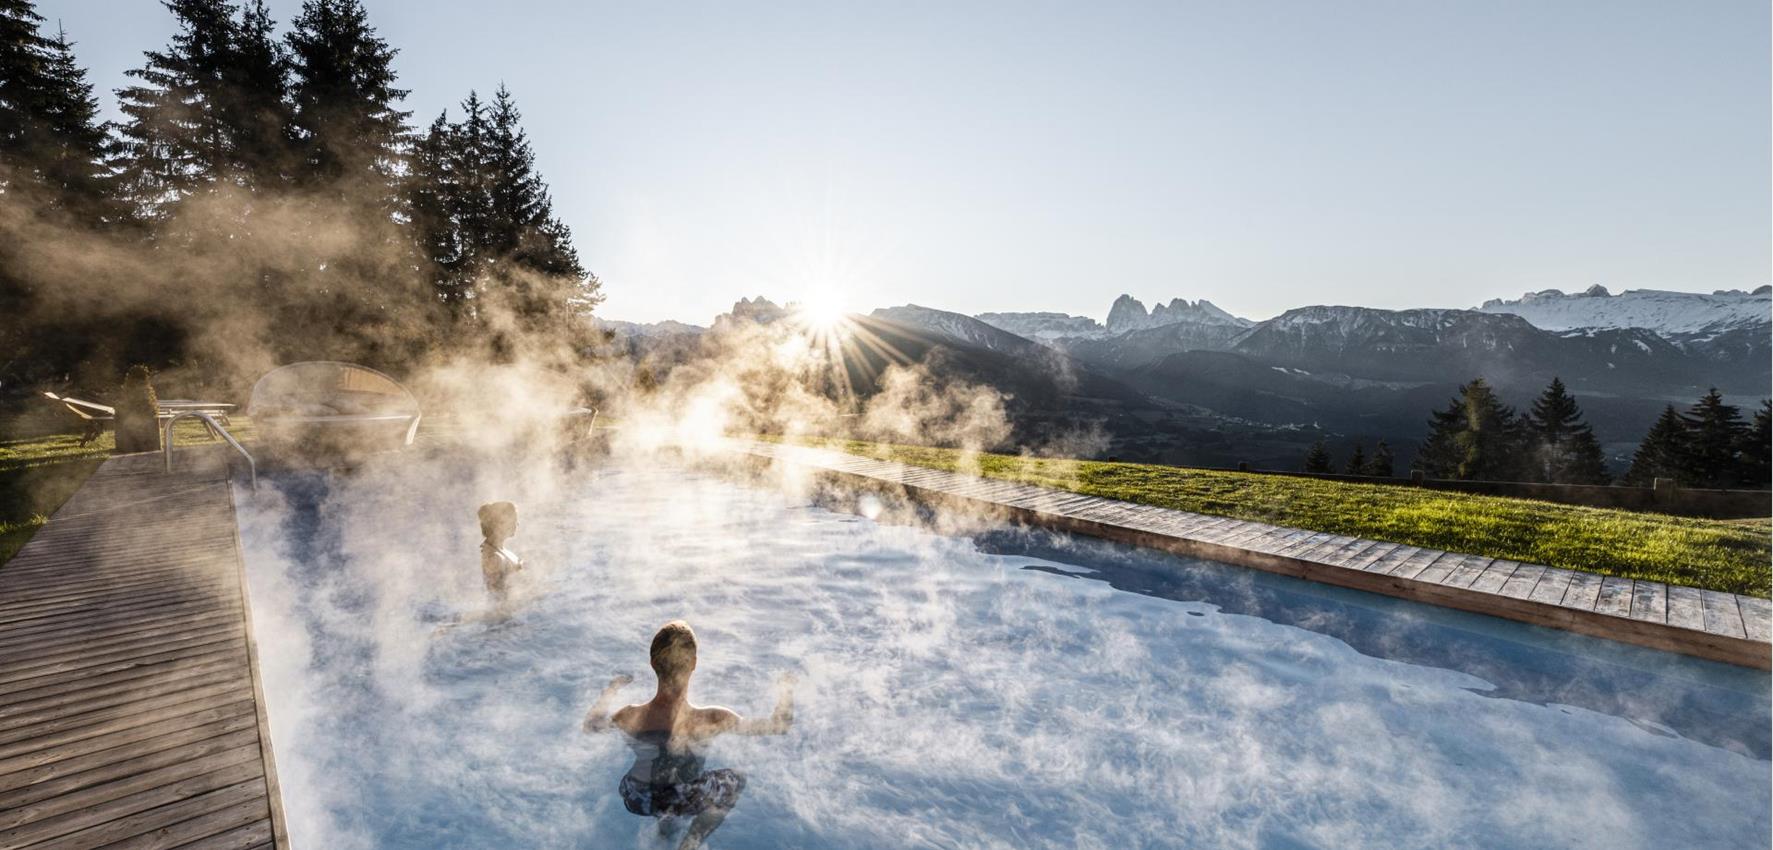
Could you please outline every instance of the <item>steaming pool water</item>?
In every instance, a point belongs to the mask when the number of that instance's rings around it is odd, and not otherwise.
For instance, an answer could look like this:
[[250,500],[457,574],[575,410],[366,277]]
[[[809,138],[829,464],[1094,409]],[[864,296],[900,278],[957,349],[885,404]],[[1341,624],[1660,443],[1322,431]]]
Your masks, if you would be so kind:
[[[614,790],[632,755],[616,734],[582,735],[579,721],[612,673],[634,674],[622,703],[651,696],[646,644],[657,625],[680,616],[695,626],[702,648],[692,698],[767,714],[776,671],[799,674],[795,727],[784,737],[718,739],[708,763],[747,774],[744,798],[709,843],[716,848],[1187,847],[1767,847],[1770,829],[1769,682],[1766,674],[1205,562],[1041,532],[1007,529],[958,536],[866,519],[833,496],[818,504],[789,490],[667,468],[613,467],[544,487],[502,472],[289,480],[239,505],[257,639],[289,832],[297,848],[663,847],[650,820],[628,813]],[[509,622],[438,626],[480,604],[475,504],[505,497],[518,502],[529,597]]]

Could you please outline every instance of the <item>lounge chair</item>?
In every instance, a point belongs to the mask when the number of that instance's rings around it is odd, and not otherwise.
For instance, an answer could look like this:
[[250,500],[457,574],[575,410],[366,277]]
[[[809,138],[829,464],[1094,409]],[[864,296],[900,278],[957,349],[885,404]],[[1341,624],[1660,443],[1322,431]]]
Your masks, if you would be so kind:
[[[60,395],[44,390],[43,395],[48,399],[58,403],[84,423],[80,444],[84,446],[103,432],[103,423],[114,421],[116,412],[113,406]],[[213,414],[224,426],[229,423],[227,412],[235,408],[233,404],[178,399],[160,400],[157,409],[157,420],[163,422],[182,412],[203,412]],[[213,438],[218,436],[206,421],[205,428],[210,431]]]
[[406,388],[387,375],[362,366],[334,361],[310,361],[285,365],[263,375],[253,388],[249,408],[261,445],[274,454],[300,457],[314,461],[342,460],[368,452],[400,449],[412,445],[422,415],[416,399]]

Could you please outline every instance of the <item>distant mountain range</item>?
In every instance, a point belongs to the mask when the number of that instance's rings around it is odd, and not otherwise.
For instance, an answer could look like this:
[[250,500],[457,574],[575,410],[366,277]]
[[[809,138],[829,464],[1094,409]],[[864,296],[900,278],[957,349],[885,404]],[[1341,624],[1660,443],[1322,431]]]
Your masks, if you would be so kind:
[[[917,305],[882,308],[859,320],[913,348],[920,359],[939,347],[943,367],[1023,396],[1016,409],[1045,423],[1096,416],[1110,422],[1111,454],[1170,462],[1293,465],[1302,449],[1321,434],[1346,443],[1386,438],[1406,461],[1430,409],[1441,406],[1460,383],[1482,375],[1512,403],[1523,405],[1554,376],[1561,377],[1580,401],[1619,465],[1664,404],[1685,405],[1714,385],[1745,406],[1768,394],[1773,370],[1773,288],[1705,294],[1636,290],[1613,295],[1595,286],[1577,295],[1548,290],[1474,309],[1386,309],[1321,305],[1297,308],[1260,322],[1238,317],[1206,301],[1171,300],[1150,310],[1128,294],[1114,300],[1104,321],[1052,312],[998,312],[970,316]],[[657,349],[660,334],[677,344],[701,329],[672,322],[668,328],[608,322],[612,336],[634,340],[637,349]],[[761,298],[736,304],[733,316],[772,319],[781,309]]]
[[1719,290],[1710,294],[1649,290],[1630,290],[1614,296],[1604,286],[1596,285],[1578,294],[1566,294],[1554,288],[1527,294],[1515,300],[1490,299],[1477,309],[1484,312],[1519,315],[1535,326],[1547,330],[1565,330],[1579,328],[1646,328],[1665,335],[1713,332],[1768,325],[1771,286],[1762,286],[1748,293],[1741,290]]
[[1048,341],[1063,339],[1101,339],[1139,330],[1151,329],[1184,323],[1233,327],[1249,327],[1253,322],[1235,316],[1205,300],[1191,302],[1178,298],[1147,311],[1143,303],[1124,293],[1112,303],[1105,323],[1099,323],[1092,318],[1047,312],[980,313],[976,318],[1001,329],[1027,338]]

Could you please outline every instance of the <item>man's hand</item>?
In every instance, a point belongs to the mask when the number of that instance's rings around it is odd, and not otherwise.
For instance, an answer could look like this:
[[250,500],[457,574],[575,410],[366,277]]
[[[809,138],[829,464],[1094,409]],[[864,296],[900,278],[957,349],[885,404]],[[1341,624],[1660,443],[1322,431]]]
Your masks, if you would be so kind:
[[793,719],[793,701],[794,689],[799,679],[793,672],[784,672],[779,674],[776,681],[777,695],[777,703],[772,713],[771,720],[772,724],[778,727],[781,732],[785,732],[792,723]]
[[610,727],[612,718],[610,707],[619,691],[633,682],[633,676],[623,673],[612,677],[588,712],[582,724],[582,731],[587,732],[600,732]]

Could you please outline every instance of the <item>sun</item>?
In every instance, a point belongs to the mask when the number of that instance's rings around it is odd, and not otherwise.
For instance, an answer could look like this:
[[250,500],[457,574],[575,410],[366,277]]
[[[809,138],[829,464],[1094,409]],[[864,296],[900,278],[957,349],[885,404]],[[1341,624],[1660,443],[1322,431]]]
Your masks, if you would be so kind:
[[796,320],[810,330],[823,332],[836,330],[848,321],[849,311],[840,294],[829,289],[812,293],[796,305],[793,314]]

